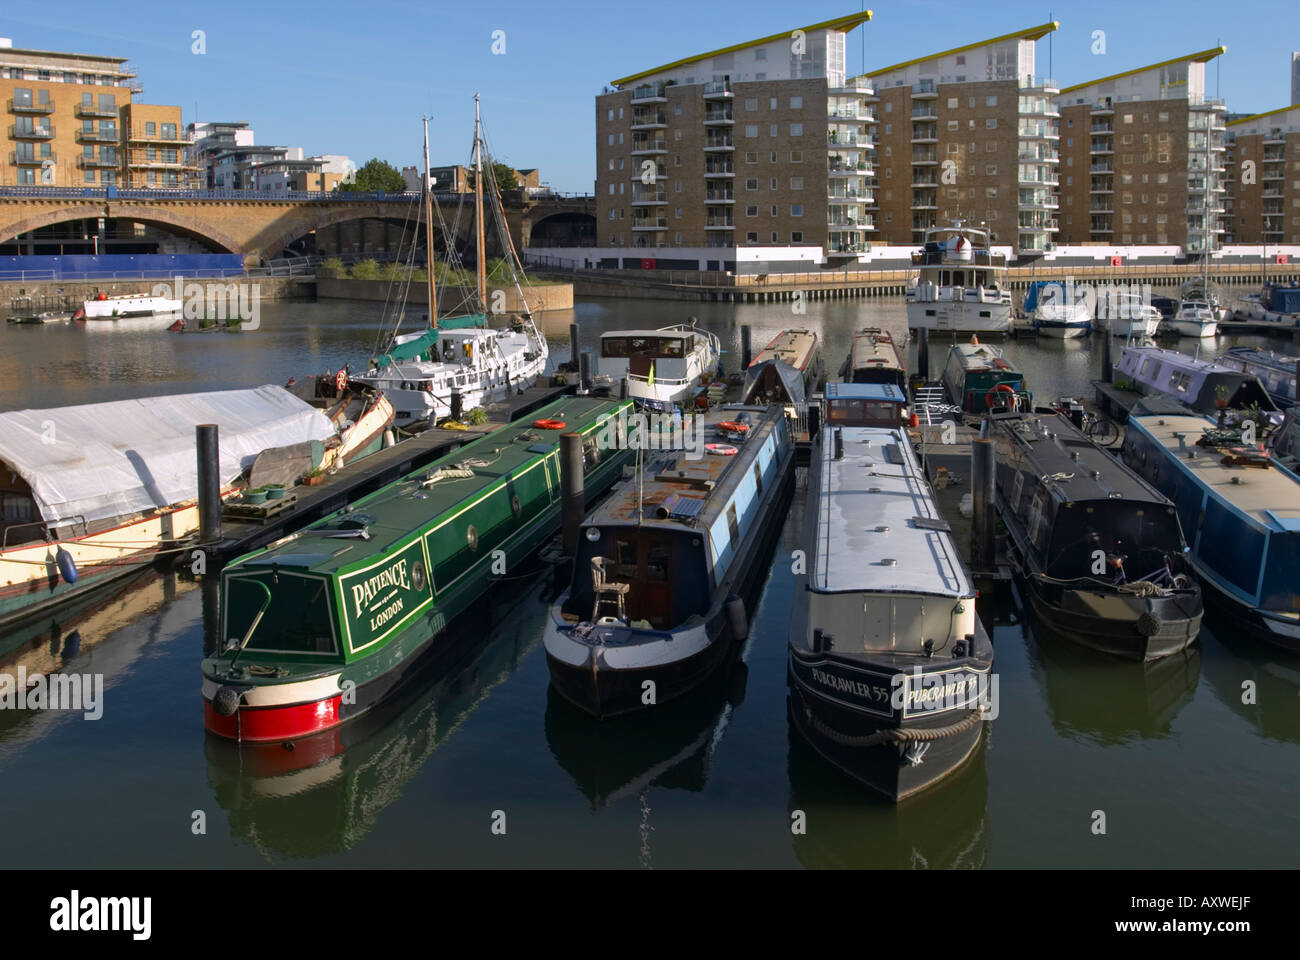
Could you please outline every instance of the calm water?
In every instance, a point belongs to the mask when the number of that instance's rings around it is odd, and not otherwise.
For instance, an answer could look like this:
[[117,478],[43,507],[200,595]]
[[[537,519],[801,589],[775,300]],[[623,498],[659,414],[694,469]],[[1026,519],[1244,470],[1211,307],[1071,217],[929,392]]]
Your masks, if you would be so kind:
[[[6,866],[250,866],[259,864],[521,866],[1207,867],[1300,865],[1295,839],[1300,832],[1300,660],[1216,632],[1210,621],[1191,654],[1144,666],[1108,660],[1037,636],[1010,595],[981,604],[995,639],[1001,713],[974,759],[957,778],[899,808],[884,804],[822,763],[790,729],[785,710],[785,647],[792,582],[788,557],[798,542],[797,518],[786,524],[739,669],[699,695],[652,716],[597,724],[550,695],[540,630],[551,585],[543,574],[451,628],[452,660],[376,715],[346,727],[347,750],[320,763],[280,749],[247,750],[204,735],[197,669],[211,600],[202,587],[152,573],[95,608],[2,640],[4,670],[99,672],[105,675],[105,711],[98,722],[61,714],[0,713],[0,814],[9,824]],[[237,335],[108,334],[61,327],[0,330],[0,408],[34,407],[271,382],[336,366],[369,352],[381,311],[375,304],[262,304],[262,331]],[[579,304],[585,345],[611,327],[658,325],[694,315],[739,351],[739,324],[753,325],[755,347],[793,320],[788,305],[747,306],[604,301]],[[1005,345],[1041,397],[1089,392],[1101,359],[1096,337],[1089,345],[1017,341]],[[855,325],[880,324],[904,333],[900,301],[812,302],[801,319],[826,335],[829,366],[838,365]],[[567,352],[567,316],[549,319],[558,360]],[[806,812],[807,835],[791,835],[790,811]],[[490,832],[494,810],[506,814],[506,835]],[[1106,813],[1106,836],[1090,831],[1097,809]],[[195,811],[203,811],[206,833],[192,833]],[[1254,684],[1255,704],[1242,704],[1245,682]]]

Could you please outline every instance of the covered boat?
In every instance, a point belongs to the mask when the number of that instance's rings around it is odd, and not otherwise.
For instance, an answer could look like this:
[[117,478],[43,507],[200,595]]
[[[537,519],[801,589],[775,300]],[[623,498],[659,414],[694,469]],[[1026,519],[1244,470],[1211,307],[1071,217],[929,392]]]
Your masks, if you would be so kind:
[[820,342],[816,333],[806,329],[782,330],[752,361],[746,371],[742,391],[742,402],[748,404],[780,403],[785,404],[801,404],[821,384],[824,374]]
[[892,384],[900,389],[907,389],[907,371],[905,361],[891,334],[880,328],[864,328],[854,332],[850,353],[841,369],[841,377],[845,382],[862,383]]
[[1024,306],[1038,335],[1058,339],[1072,339],[1090,334],[1092,330],[1092,320],[1084,288],[1075,286],[1073,282],[1038,281],[1030,284],[1025,297]]
[[766,573],[770,548],[782,523],[793,486],[794,441],[781,407],[743,409],[732,407],[695,418],[704,435],[706,453],[692,460],[684,449],[647,450],[637,476],[626,479],[584,523],[571,586],[554,604],[544,637],[552,684],[568,701],[598,718],[648,710],[689,693],[714,674],[749,631],[745,601]]
[[967,413],[980,413],[999,407],[1028,407],[1031,401],[1023,375],[994,347],[980,343],[976,337],[972,337],[970,343],[955,344],[951,347],[942,377],[943,384],[951,402]]
[[1060,414],[1004,414],[991,416],[987,435],[997,443],[996,487],[999,512],[1012,540],[1017,567],[1027,587],[1032,607],[1044,629],[1094,649],[1143,662],[1181,651],[1196,639],[1203,613],[1201,594],[1185,555],[1186,545],[1174,506],[1142,478],[1087,438],[1068,418]]
[[1204,360],[1171,349],[1131,344],[1124,347],[1114,369],[1116,381],[1132,383],[1137,392],[1149,396],[1164,396],[1172,398],[1199,413],[1210,413],[1219,408],[1239,409],[1256,403],[1264,412],[1277,410],[1268,393],[1255,375],[1216,360]]
[[1238,630],[1293,652],[1300,652],[1300,478],[1257,447],[1242,444],[1240,428],[1220,429],[1211,418],[1189,414],[1133,416],[1129,420],[1122,451],[1124,461],[1174,503],[1190,544],[1190,560],[1206,589],[1209,603],[1223,612]]
[[583,436],[585,496],[597,498],[620,476],[628,450],[598,443],[602,427],[632,403],[571,396],[541,408],[534,423],[515,423],[471,443],[299,531],[232,562],[222,572],[221,649],[202,663],[205,727],[214,734],[240,741],[286,741],[318,733],[367,712],[447,645],[444,626],[554,534],[561,516],[559,431]]
[[1265,324],[1275,324],[1282,327],[1293,327],[1300,326],[1300,288],[1293,286],[1267,282],[1259,294],[1250,294],[1242,296],[1234,315],[1234,320]]
[[977,592],[902,426],[905,395],[893,385],[829,384],[826,397],[826,425],[813,445],[804,531],[808,573],[797,576],[789,642],[790,715],[796,728],[822,756],[851,776],[897,802],[949,776],[974,753],[982,733],[980,697],[986,696],[994,649],[976,614]]
[[328,417],[279,386],[266,385],[259,388],[165,396],[0,414],[0,504],[0,625],[37,613],[141,568],[163,549],[174,548],[198,529],[195,426],[212,423],[219,427],[221,482],[229,488],[264,450],[281,445],[327,441],[336,434]]

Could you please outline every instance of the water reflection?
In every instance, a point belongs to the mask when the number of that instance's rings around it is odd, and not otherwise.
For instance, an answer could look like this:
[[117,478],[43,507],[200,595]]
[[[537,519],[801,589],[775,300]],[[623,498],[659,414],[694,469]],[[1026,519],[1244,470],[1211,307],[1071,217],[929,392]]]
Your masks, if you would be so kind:
[[1227,624],[1211,617],[1213,632],[1208,638],[1204,629],[1199,642],[1206,647],[1205,670],[1210,687],[1222,704],[1244,720],[1260,735],[1281,742],[1300,743],[1300,659],[1248,637],[1240,636]]
[[827,764],[805,741],[792,722],[788,722],[789,809],[806,814],[806,833],[791,836],[795,856],[804,867],[867,869],[895,868],[928,869],[977,869],[985,866],[989,847],[987,816],[988,782],[984,758],[984,742],[991,737],[988,723],[972,757],[947,780],[898,805],[880,797]]
[[1169,738],[1175,717],[1193,698],[1202,667],[1201,639],[1181,652],[1145,664],[1109,656],[1081,646],[1057,634],[1021,601],[1018,594],[1013,618],[1006,621],[1019,627],[1026,645],[1031,671],[1043,692],[1053,726],[1064,735],[1107,745],[1127,744],[1135,739]]
[[249,841],[268,861],[287,858],[310,858],[350,850],[372,830],[384,810],[393,803],[437,748],[443,744],[496,687],[514,673],[523,657],[541,641],[542,584],[536,582],[504,603],[485,604],[452,622],[447,631],[448,643],[437,661],[421,669],[398,693],[367,714],[332,731],[296,742],[290,751],[277,744],[239,744],[210,736],[205,737],[208,782],[219,805],[226,810],[232,835]]

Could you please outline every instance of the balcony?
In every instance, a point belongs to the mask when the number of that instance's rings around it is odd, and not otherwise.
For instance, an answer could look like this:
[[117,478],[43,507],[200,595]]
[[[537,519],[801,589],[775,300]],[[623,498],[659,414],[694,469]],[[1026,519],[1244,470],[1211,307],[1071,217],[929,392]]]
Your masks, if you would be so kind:
[[77,166],[83,169],[116,168],[120,165],[120,161],[116,158],[95,158],[82,156],[77,158]]
[[911,186],[914,189],[928,187],[937,187],[939,184],[937,176],[930,172],[929,176],[919,173],[913,175]]
[[1027,102],[1030,98],[1021,97],[1018,111],[1020,116],[1037,116],[1053,118],[1059,118],[1060,114],[1053,101],[1047,98],[1034,98],[1032,102]]
[[871,201],[870,191],[865,195],[858,191],[836,191],[832,189],[828,190],[827,199],[828,204],[855,204]]
[[119,109],[117,106],[107,107],[101,107],[96,105],[78,104],[74,110],[75,116],[82,118],[99,118],[116,119],[119,115]]
[[634,156],[644,155],[667,154],[667,141],[659,139],[636,138],[633,140],[631,154]]
[[827,88],[830,95],[863,95],[870,96],[874,94],[874,89],[865,77],[857,77],[855,78],[847,78],[844,86]]
[[10,112],[18,114],[31,115],[47,115],[54,113],[54,105],[50,102],[18,101],[12,98],[8,104]]
[[[653,169],[653,179],[652,183],[665,180],[667,176],[667,166],[657,165]],[[642,178],[645,174],[641,169],[637,168],[633,172],[630,179],[638,183],[643,183]]]
[[53,125],[41,125],[37,124],[28,129],[18,129],[16,124],[9,127],[9,139],[28,140],[52,140],[55,135],[55,129]]
[[828,131],[827,144],[829,148],[848,147],[860,149],[874,149],[874,145],[869,136],[865,134],[843,133],[833,129]]
[[1109,203],[1094,203],[1090,205],[1089,212],[1093,214],[1101,213],[1112,214],[1115,212],[1113,204],[1108,202]]
[[704,148],[705,152],[729,152],[734,151],[734,142],[731,136],[723,137],[709,137],[706,141]]
[[730,126],[734,125],[734,120],[730,106],[730,103],[723,109],[708,109],[703,123],[707,126]]
[[706,190],[706,195],[705,199],[706,203],[729,204],[734,204],[734,196],[733,191],[729,190]]
[[667,103],[666,84],[662,83],[655,83],[642,85],[635,88],[631,95],[631,104],[635,105],[641,103]]
[[1113,182],[1094,182],[1090,187],[1090,194],[1114,194]]
[[1055,187],[1059,185],[1059,180],[1054,172],[1049,172],[1038,174],[1031,174],[1027,173],[1022,169],[1018,174],[1018,184],[1023,185]]
[[1059,163],[1059,152],[1054,149],[1041,147],[1026,147],[1021,149],[1017,157],[1018,162],[1025,163]]
[[643,112],[639,111],[633,114],[631,125],[632,131],[666,127],[667,125],[666,115],[662,112],[647,111]]
[[1285,181],[1284,168],[1280,167],[1278,168],[1265,168],[1260,175],[1260,182],[1278,180]]
[[1090,154],[1098,156],[1109,156],[1114,154],[1113,140],[1103,140],[1101,141],[1093,141],[1090,147]]
[[938,159],[937,150],[933,152],[914,152],[910,162],[914,165],[938,165]]
[[1095,134],[1113,134],[1114,130],[1113,123],[1108,122],[1094,122],[1090,128],[1090,133]]
[[651,193],[647,192],[643,193],[638,193],[634,192],[631,201],[632,206],[640,206],[661,205],[666,204],[666,192]]
[[703,94],[705,100],[729,100],[735,98],[730,83],[723,81],[718,81],[705,84],[705,88]]
[[1286,140],[1285,133],[1280,129],[1275,129],[1271,130],[1263,136],[1262,143],[1265,147],[1280,146],[1284,147]]
[[938,118],[937,108],[934,100],[912,107],[911,118],[914,122],[919,121],[937,122]]
[[1285,162],[1285,150],[1267,149],[1263,152],[1262,163],[1278,163]]
[[842,108],[828,109],[827,117],[829,123],[870,123],[875,122],[875,116],[869,107],[861,105],[850,109]]
[[729,178],[734,177],[734,169],[732,163],[729,161],[725,163],[707,163],[704,175],[707,178]]
[[1090,115],[1095,116],[1114,116],[1114,110],[1112,102],[1110,98],[1106,98],[1093,104],[1090,109]]
[[154,143],[170,145],[183,145],[189,142],[179,135],[167,137],[160,134],[156,135],[150,135],[146,133],[141,133],[137,130],[132,130],[128,138],[131,142],[146,143]]
[[725,217],[717,216],[707,216],[705,224],[706,228],[711,229],[726,229],[731,230],[735,228],[734,222],[730,216]]
[[937,128],[933,127],[921,126],[914,125],[910,142],[914,144],[919,143],[925,144],[938,142],[937,132]]
[[17,166],[43,166],[46,160],[55,161],[57,160],[56,154],[52,151],[48,156],[25,155],[21,155],[16,152],[10,151],[9,158],[10,165]]
[[923,80],[912,85],[911,90],[912,99],[937,99],[937,89],[934,80]]
[[633,231],[664,230],[667,226],[667,217],[657,217],[637,218],[632,221],[632,227]]
[[856,163],[849,162],[837,163],[833,161],[828,164],[828,177],[847,177],[870,176],[872,167],[864,161]]
[[77,132],[76,137],[77,142],[85,144],[102,143],[111,144],[115,144],[119,142],[118,131],[116,129],[109,131],[100,130],[98,131],[90,131],[82,130]]

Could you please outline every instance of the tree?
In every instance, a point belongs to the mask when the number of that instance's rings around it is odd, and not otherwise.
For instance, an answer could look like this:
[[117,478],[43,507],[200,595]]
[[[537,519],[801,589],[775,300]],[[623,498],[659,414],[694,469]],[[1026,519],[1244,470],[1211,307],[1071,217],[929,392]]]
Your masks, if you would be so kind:
[[374,192],[381,191],[393,193],[400,193],[406,191],[406,184],[401,172],[388,163],[377,158],[373,158],[357,170],[353,183],[341,185],[340,189],[345,192]]
[[[502,163],[492,163],[492,171],[498,190],[502,192],[519,189],[520,183],[515,172],[511,167]],[[475,171],[471,168],[468,172],[468,183],[472,190],[475,183]]]

